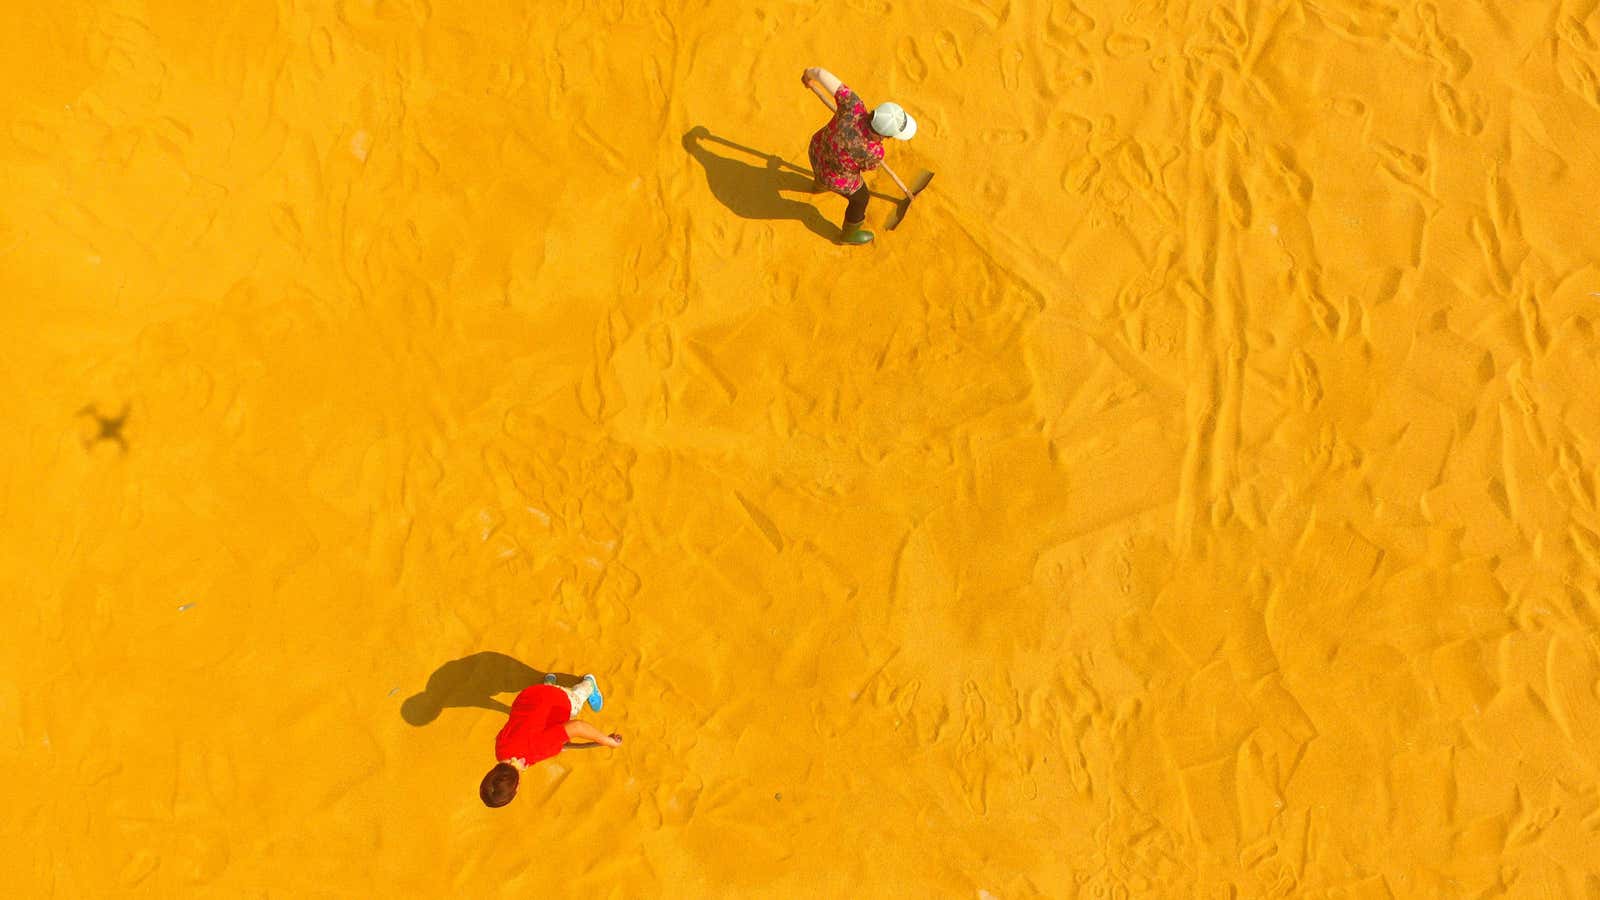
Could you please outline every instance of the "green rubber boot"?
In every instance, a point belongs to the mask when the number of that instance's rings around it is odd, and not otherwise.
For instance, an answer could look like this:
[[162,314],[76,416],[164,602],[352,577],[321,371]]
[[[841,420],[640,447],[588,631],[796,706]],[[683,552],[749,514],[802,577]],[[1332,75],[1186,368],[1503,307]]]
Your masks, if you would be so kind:
[[854,244],[858,245],[870,243],[874,240],[874,233],[864,227],[866,222],[844,223],[841,242],[847,244]]

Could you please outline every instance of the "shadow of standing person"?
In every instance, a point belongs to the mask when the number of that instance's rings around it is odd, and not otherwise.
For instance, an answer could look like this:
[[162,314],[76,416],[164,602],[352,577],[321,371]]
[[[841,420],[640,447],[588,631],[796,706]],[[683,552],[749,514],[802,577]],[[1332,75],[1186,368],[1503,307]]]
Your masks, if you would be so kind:
[[[682,136],[682,143],[686,151],[702,165],[713,196],[733,213],[743,218],[755,220],[791,219],[802,223],[813,233],[831,241],[839,240],[840,229],[811,204],[783,197],[779,191],[811,192],[816,188],[813,177],[773,155],[765,155],[712,134],[703,126],[696,126]],[[706,145],[710,141],[764,159],[764,165],[753,165],[713,152]]]
[[444,708],[478,708],[507,713],[511,707],[495,699],[496,694],[518,692],[527,687],[544,681],[545,673],[529,666],[512,657],[496,652],[480,652],[442,664],[428,679],[424,690],[406,699],[401,706],[401,715],[409,725],[422,726],[435,720]]

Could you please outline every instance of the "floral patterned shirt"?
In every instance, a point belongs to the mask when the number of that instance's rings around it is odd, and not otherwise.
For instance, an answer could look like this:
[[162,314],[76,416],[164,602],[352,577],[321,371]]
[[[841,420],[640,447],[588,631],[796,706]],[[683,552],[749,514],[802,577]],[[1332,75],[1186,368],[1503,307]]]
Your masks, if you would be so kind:
[[848,86],[841,85],[835,96],[837,108],[831,121],[812,136],[809,148],[810,160],[820,184],[847,197],[863,186],[862,173],[876,169],[884,157],[883,139],[871,130],[869,109]]

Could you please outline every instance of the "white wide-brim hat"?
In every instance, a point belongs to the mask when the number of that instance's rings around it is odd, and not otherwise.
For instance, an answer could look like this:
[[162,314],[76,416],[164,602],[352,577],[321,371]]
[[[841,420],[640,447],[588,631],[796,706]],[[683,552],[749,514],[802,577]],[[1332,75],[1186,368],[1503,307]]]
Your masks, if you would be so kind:
[[917,123],[900,105],[892,102],[886,102],[877,106],[872,114],[871,125],[874,131],[883,136],[903,140],[910,140],[917,131]]

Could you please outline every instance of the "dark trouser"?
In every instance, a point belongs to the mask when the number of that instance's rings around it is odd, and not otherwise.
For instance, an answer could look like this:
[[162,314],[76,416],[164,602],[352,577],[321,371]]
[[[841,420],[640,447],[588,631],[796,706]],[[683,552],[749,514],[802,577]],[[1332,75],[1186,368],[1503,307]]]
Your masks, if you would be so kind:
[[866,210],[870,196],[869,188],[864,184],[850,195],[844,219],[846,226],[861,224],[866,216]]

